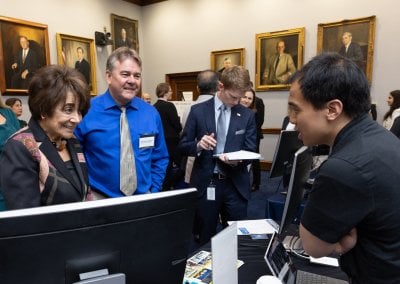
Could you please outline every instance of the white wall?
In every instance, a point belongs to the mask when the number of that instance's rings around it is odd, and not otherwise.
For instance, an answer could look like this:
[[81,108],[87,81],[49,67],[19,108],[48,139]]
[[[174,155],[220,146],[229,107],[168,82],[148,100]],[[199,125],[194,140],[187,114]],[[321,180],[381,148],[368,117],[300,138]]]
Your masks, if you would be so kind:
[[[210,51],[245,47],[245,64],[254,80],[255,68],[255,34],[302,27],[306,28],[304,58],[306,62],[317,53],[317,27],[319,23],[327,23],[376,15],[375,49],[373,59],[373,71],[371,91],[373,102],[377,103],[379,122],[387,110],[386,97],[391,90],[400,89],[398,66],[400,59],[400,41],[395,39],[400,25],[400,17],[398,16],[399,2],[395,0],[376,1],[372,0],[337,0],[333,1],[297,0],[171,0],[145,7],[142,14],[142,31],[144,36],[142,40],[143,54],[141,50],[145,64],[144,77],[144,89],[149,90],[163,80],[166,73],[197,71],[210,67]],[[266,106],[266,113],[264,127],[280,127],[282,120],[286,113],[288,91],[256,92],[263,99]],[[263,156],[271,161],[277,137],[268,136],[262,142],[261,149]]]
[[[111,13],[137,20],[141,23],[141,7],[124,1],[104,0],[70,0],[66,1],[58,0],[36,0],[33,2],[25,0],[1,0],[0,15],[48,25],[50,60],[50,64],[57,64],[57,56],[56,33],[60,33],[94,39],[94,35],[95,31],[103,31],[104,26],[110,33],[111,29]],[[96,80],[98,92],[103,92],[107,87],[105,80],[105,70],[106,60],[112,49],[111,45],[106,47],[96,47]],[[24,111],[22,119],[29,120],[30,114],[28,109],[26,96],[20,96],[23,103]],[[141,36],[141,29],[139,29],[139,39]]]
[[[57,0],[36,0],[27,7],[28,1],[18,0],[2,0],[0,15],[48,24],[49,30],[51,63],[57,63],[55,33],[62,33],[90,38],[94,38],[94,31],[101,31],[105,25],[110,32],[110,13],[116,14],[139,20],[140,53],[143,60],[143,90],[154,95],[155,85],[165,80],[165,74],[180,72],[199,71],[210,67],[210,51],[238,48],[245,48],[245,63],[254,80],[255,68],[255,34],[302,27],[306,29],[304,57],[305,63],[316,54],[317,34],[317,24],[376,15],[375,47],[373,61],[373,71],[371,91],[373,101],[377,103],[379,121],[388,108],[385,101],[390,90],[399,89],[399,73],[397,67],[400,61],[400,41],[396,40],[400,23],[398,12],[400,4],[395,0],[334,0],[268,0],[170,0],[142,8],[124,1],[108,0],[65,1]],[[287,91],[257,92],[257,95],[263,99],[266,106],[266,114],[264,127],[279,127],[286,111]],[[105,61],[111,49],[110,48],[97,48],[97,81],[99,93],[105,90],[104,73]],[[267,136],[262,143],[262,153],[267,160],[271,160],[276,138]]]

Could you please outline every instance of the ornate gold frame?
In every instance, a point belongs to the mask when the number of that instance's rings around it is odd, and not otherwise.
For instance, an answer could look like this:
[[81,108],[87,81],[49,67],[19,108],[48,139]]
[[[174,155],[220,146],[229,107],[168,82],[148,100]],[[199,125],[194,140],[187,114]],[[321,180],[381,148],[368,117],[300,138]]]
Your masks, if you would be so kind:
[[19,36],[26,36],[30,42],[30,48],[34,49],[37,53],[40,68],[41,67],[50,64],[48,29],[47,25],[8,17],[0,16],[0,91],[6,95],[27,95],[27,89],[19,89],[11,88],[10,83],[12,75],[11,65],[15,62],[13,62],[19,48],[20,48],[19,41]]
[[77,60],[77,48],[80,47],[84,50],[84,58],[89,62],[90,66],[90,75],[91,79],[89,85],[92,95],[97,95],[96,63],[95,58],[95,45],[93,39],[63,34],[58,33],[56,34],[57,50],[57,54],[58,64],[67,66],[75,69],[75,63]]
[[116,42],[120,34],[122,28],[126,29],[127,37],[131,42],[132,40],[132,48],[139,52],[139,47],[138,26],[138,21],[136,20],[131,19],[113,14],[111,14],[111,18],[112,38],[114,39],[113,46],[114,50],[116,47],[117,49]]
[[375,26],[376,16],[371,16],[369,17],[360,18],[348,20],[348,19],[336,22],[318,24],[317,53],[319,54],[323,52],[338,52],[342,44],[342,36],[344,32],[348,32],[352,33],[352,42],[356,42],[361,48],[365,59],[359,63],[360,68],[364,70],[370,84],[371,84],[372,80],[373,55],[374,49]]
[[245,67],[244,66],[245,62],[244,57],[245,48],[236,48],[236,49],[220,50],[216,51],[212,51],[210,55],[210,65],[212,70],[216,71],[220,71],[223,67],[223,62],[225,58],[229,57],[231,60],[233,65],[237,65]]
[[281,41],[285,41],[285,53],[290,54],[294,62],[296,69],[302,68],[303,62],[303,55],[305,36],[305,27],[290,29],[286,30],[256,34],[256,61],[255,84],[255,90],[260,91],[287,90],[290,86],[290,84],[283,83],[279,84],[273,84],[266,82],[263,77],[264,71],[267,66],[267,60],[271,60],[271,58],[275,56],[277,43]]

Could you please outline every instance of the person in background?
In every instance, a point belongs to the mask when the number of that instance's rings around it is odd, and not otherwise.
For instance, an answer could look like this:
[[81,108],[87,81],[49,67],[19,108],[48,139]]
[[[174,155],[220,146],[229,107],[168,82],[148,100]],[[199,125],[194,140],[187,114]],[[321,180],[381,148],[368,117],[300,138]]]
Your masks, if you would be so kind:
[[128,39],[126,30],[125,28],[121,28],[120,32],[120,36],[116,41],[115,48],[124,47],[132,48],[133,46],[132,41]]
[[86,82],[81,73],[71,68],[54,65],[50,65],[38,70],[32,78],[28,91],[28,103],[32,116],[27,127],[22,129],[10,137],[4,147],[0,163],[8,166],[2,166],[0,170],[0,185],[3,191],[6,209],[16,209],[82,201],[86,200],[89,191],[87,186],[88,182],[84,156],[78,141],[73,137],[73,131],[89,107],[90,96]]
[[[256,124],[253,112],[239,103],[244,94],[252,87],[248,70],[240,66],[234,66],[223,71],[218,87],[218,91],[214,98],[192,106],[178,147],[184,155],[196,157],[191,175],[190,186],[197,187],[199,203],[196,211],[195,232],[199,234],[199,244],[207,243],[216,232],[220,215],[224,227],[227,226],[227,220],[242,220],[247,218],[247,205],[251,194],[250,187],[250,175],[247,167],[252,161],[229,161],[224,153],[245,150],[254,152],[256,148]],[[213,156],[220,153],[219,157]]]
[[[6,105],[10,107],[17,117],[17,118],[21,116],[23,111],[22,102],[19,98],[8,98],[5,102]],[[20,128],[27,126],[27,122],[23,120],[19,119],[18,119],[20,126]]]
[[342,36],[342,45],[339,51],[339,54],[354,61],[362,70],[364,68],[363,64],[364,56],[361,48],[360,45],[352,40],[352,33],[348,32],[344,32]]
[[[182,124],[183,128],[184,128],[189,114],[193,105],[204,102],[214,97],[215,94],[218,90],[218,86],[220,74],[217,72],[209,69],[201,72],[197,75],[197,88],[199,95],[195,101],[186,109],[182,117]],[[192,168],[195,158],[194,156],[190,156],[183,158],[187,161],[183,161],[185,172],[185,177],[184,181],[188,184],[190,183],[190,179]]]
[[142,94],[141,98],[146,102],[150,104],[151,104],[151,95],[148,93],[142,93]]
[[267,60],[265,69],[264,70],[262,80],[263,84],[273,84],[271,85],[280,84],[285,84],[289,78],[293,75],[296,69],[293,59],[291,55],[285,52],[285,41],[281,40],[277,42],[276,49],[276,54],[272,56]]
[[[2,97],[1,92],[0,93],[0,158],[5,143],[6,143],[7,139],[20,128],[20,125],[16,116],[14,112],[10,109],[8,105],[5,104]],[[1,183],[0,185],[0,211],[5,209],[4,208],[4,202],[3,195],[1,191]]]
[[11,67],[15,72],[12,77],[11,82],[11,88],[18,89],[27,89],[30,81],[35,72],[39,67],[39,61],[37,53],[29,47],[29,39],[25,36],[20,36],[19,38],[20,48],[14,61]]
[[228,57],[225,57],[223,60],[223,67],[217,71],[220,73],[222,73],[224,70],[229,68],[233,66],[233,64],[231,59],[228,55]]
[[331,152],[327,160],[319,167],[301,219],[300,234],[303,247],[308,255],[316,258],[335,254],[340,255],[340,267],[350,277],[350,283],[400,283],[400,213],[398,209],[400,197],[398,182],[400,178],[400,140],[372,120],[369,114],[370,106],[370,93],[368,81],[362,70],[351,60],[336,53],[324,53],[313,58],[298,71],[292,78],[288,101],[290,109],[290,121],[296,125],[300,138],[306,146],[325,144],[331,146]]
[[393,123],[394,122],[396,118],[400,116],[400,90],[394,90],[389,93],[389,94],[386,101],[389,107],[389,109],[385,114],[383,118],[383,124],[382,124],[386,129],[391,130]]
[[[264,120],[264,115],[265,107],[262,99],[257,98],[254,90],[252,89],[245,93],[245,96],[241,98],[240,103],[246,107],[250,109],[255,113],[255,117],[257,129],[256,152],[259,153],[260,151],[260,141],[262,138],[262,127]],[[258,160],[253,160],[252,165],[253,180],[251,190],[255,191],[259,190],[261,178],[261,173],[260,160],[256,159]],[[257,100],[259,105],[257,109]]]
[[75,63],[75,69],[76,69],[83,74],[86,81],[89,86],[91,85],[90,74],[91,73],[90,66],[89,62],[84,58],[84,51],[82,47],[78,47],[77,50],[77,55],[78,59]]
[[0,94],[0,155],[1,155],[4,145],[9,137],[20,129],[20,125],[18,120],[15,114],[11,108],[6,104],[4,102],[1,93]]
[[178,148],[179,139],[182,128],[175,104],[168,101],[172,98],[172,89],[168,83],[159,83],[156,88],[156,95],[158,99],[154,106],[156,108],[160,115],[164,131],[165,138],[169,155],[169,161],[166,172],[166,176],[163,183],[163,191],[167,190],[174,189],[184,175],[180,167],[182,157]]
[[122,111],[126,108],[126,115],[129,125],[130,136],[132,144],[135,167],[134,175],[136,178],[137,184],[133,194],[142,194],[160,191],[168,162],[168,152],[166,146],[161,119],[156,109],[137,96],[141,89],[142,77],[142,62],[138,54],[135,50],[126,47],[122,47],[113,51],[107,59],[106,68],[106,80],[108,84],[108,89],[104,94],[97,96],[91,100],[91,106],[88,113],[77,127],[74,133],[81,143],[86,156],[91,187],[95,199],[110,197],[119,197],[127,195],[121,189],[120,163],[121,159],[120,123]]

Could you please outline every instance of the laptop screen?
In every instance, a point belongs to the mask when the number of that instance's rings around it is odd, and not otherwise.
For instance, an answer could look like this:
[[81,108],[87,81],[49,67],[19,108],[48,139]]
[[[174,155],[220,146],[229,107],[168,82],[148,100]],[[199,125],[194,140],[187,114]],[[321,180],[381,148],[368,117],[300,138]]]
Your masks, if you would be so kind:
[[296,278],[295,275],[296,271],[294,266],[290,259],[289,255],[280,241],[278,237],[278,234],[274,233],[270,241],[268,246],[264,257],[267,264],[271,272],[274,276],[279,278],[280,281],[284,284],[290,284],[295,283]]

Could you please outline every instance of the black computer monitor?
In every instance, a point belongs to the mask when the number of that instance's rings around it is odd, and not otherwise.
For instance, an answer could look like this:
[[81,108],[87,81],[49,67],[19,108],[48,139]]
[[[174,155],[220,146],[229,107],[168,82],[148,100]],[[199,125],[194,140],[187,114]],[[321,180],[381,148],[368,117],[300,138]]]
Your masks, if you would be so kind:
[[278,232],[279,236],[283,240],[287,233],[290,226],[293,222],[297,214],[299,206],[303,198],[304,190],[305,185],[309,177],[312,164],[312,153],[310,149],[306,146],[302,146],[294,155],[294,159],[288,188],[285,203],[284,209]]
[[[281,176],[289,176],[291,172],[294,156],[295,152],[301,147],[303,146],[303,142],[298,138],[298,131],[290,130],[282,130],[279,137],[275,151],[273,160],[270,172],[270,178]],[[284,184],[285,188],[288,184]]]
[[73,283],[80,280],[80,274],[95,271],[106,271],[110,274],[125,273],[127,283],[182,283],[191,236],[197,192],[195,188],[179,190],[150,194],[85,202],[66,204],[0,212],[0,283]]

